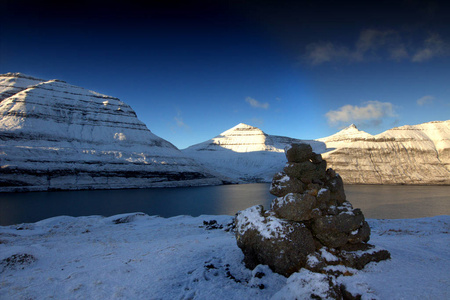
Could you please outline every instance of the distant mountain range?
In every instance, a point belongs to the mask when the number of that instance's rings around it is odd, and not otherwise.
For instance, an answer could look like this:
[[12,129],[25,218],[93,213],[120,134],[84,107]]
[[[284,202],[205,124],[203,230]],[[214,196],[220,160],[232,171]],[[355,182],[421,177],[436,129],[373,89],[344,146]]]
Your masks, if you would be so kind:
[[275,172],[281,171],[286,161],[284,154],[284,147],[291,143],[301,142],[310,144],[316,153],[321,153],[331,167],[340,174],[346,183],[355,184],[450,184],[450,121],[433,122],[417,125],[394,128],[374,136],[359,130],[354,124],[329,137],[313,140],[301,140],[285,137],[268,135],[257,128],[242,123],[205,142],[186,148],[183,152],[196,160],[206,167],[211,168],[229,177],[246,182],[252,182],[256,181],[265,182],[270,181]]
[[211,174],[192,159],[187,157],[169,142],[153,134],[137,117],[131,107],[118,99],[74,86],[58,80],[43,80],[17,73],[0,74],[0,191],[28,191],[62,189],[101,189],[222,184],[221,180]]
[[315,152],[320,153],[327,159],[329,166],[338,171],[346,183],[383,184],[450,184],[450,121],[432,122],[419,125],[398,127],[374,136],[359,130],[353,125],[329,137],[315,140],[303,140],[266,134],[258,128],[241,123],[212,139],[180,151],[169,142],[155,135],[139,120],[130,106],[118,99],[74,86],[59,80],[44,80],[17,73],[0,74],[0,191],[19,191],[133,188],[222,184],[226,182],[269,182],[275,172],[282,170],[285,163],[284,149],[288,144],[302,142],[310,144]]

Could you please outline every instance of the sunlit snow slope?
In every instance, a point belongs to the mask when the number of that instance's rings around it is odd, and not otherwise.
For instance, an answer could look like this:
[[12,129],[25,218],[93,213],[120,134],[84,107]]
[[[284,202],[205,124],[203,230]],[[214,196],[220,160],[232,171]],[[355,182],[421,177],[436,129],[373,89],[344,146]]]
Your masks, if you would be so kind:
[[222,183],[192,160],[184,155],[172,144],[150,132],[144,123],[139,120],[131,107],[118,99],[74,86],[58,80],[41,80],[18,73],[9,73],[0,76],[0,191],[67,189],[134,188],[161,186],[172,186],[218,184]]
[[[231,178],[246,182],[265,182],[270,181],[275,173],[282,170],[286,160],[284,152],[284,148],[289,144],[302,141],[288,137],[268,135],[256,127],[241,123],[236,126],[205,142],[197,144],[182,150],[187,155],[195,159],[203,165],[208,168]],[[310,143],[316,152],[323,152],[325,149],[324,143],[313,141],[303,141]]]
[[374,136],[359,130],[353,125],[331,136],[316,140],[325,143],[329,151],[323,154],[329,165],[340,173],[346,183],[385,184],[450,184],[450,120],[446,121],[432,122],[411,126],[404,126],[391,129]]
[[302,142],[310,144],[316,153],[321,153],[328,162],[328,166],[338,171],[346,183],[357,184],[450,184],[450,121],[432,122],[419,125],[395,128],[374,136],[359,130],[352,125],[329,137],[315,140],[302,140],[286,137],[268,135],[257,128],[243,124],[238,125],[210,140],[187,148],[183,152],[198,161],[205,166],[232,178],[248,182],[263,181],[270,181],[275,172],[281,171],[286,161],[284,154],[284,147],[293,142]]

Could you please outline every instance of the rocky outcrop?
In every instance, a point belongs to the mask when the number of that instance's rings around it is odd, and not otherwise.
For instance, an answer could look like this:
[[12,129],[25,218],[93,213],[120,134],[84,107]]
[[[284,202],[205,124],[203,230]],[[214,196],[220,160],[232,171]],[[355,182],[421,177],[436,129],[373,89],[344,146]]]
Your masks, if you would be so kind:
[[141,188],[145,187],[220,184],[221,180],[212,175],[193,160],[182,154],[175,146],[152,133],[138,118],[130,106],[118,99],[74,86],[58,80],[42,80],[16,73],[9,73],[0,76],[0,94],[2,98],[0,105],[0,191],[26,191],[68,189]]
[[286,276],[305,268],[315,272],[326,273],[330,265],[344,265],[351,268],[362,269],[368,262],[377,261],[389,258],[390,254],[385,250],[377,249],[373,246],[366,243],[370,240],[370,228],[360,209],[354,209],[351,204],[346,200],[342,178],[331,169],[326,169],[327,163],[306,144],[294,144],[286,148],[286,156],[288,160],[284,171],[275,175],[271,185],[271,192],[278,197],[272,201],[271,209],[266,211],[260,205],[238,212],[235,220],[237,245],[241,248],[244,254],[244,261],[247,267],[253,269],[259,264],[268,265],[273,271]]

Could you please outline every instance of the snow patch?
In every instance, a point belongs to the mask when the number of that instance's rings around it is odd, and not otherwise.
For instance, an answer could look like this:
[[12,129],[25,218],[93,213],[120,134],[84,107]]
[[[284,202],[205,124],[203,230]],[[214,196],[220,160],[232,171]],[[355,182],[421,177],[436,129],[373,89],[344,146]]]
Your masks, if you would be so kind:
[[332,254],[333,253],[328,252],[326,248],[324,247],[319,250],[322,257],[328,262],[335,262],[339,261],[339,258]]
[[[237,224],[241,224],[238,229],[240,234],[242,235],[248,230],[252,229],[258,231],[265,239],[279,238],[284,239],[286,235],[283,228],[287,222],[277,218],[272,214],[265,217],[262,214],[262,206],[257,205],[238,212],[237,217]],[[293,228],[289,227],[291,233]]]

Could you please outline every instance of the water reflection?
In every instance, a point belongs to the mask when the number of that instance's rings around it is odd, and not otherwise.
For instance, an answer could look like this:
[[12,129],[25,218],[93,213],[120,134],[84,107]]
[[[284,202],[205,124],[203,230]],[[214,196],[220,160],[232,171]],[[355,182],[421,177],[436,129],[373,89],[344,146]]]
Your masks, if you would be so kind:
[[[222,214],[233,215],[238,211],[254,205],[261,204],[267,209],[274,196],[269,194],[269,184],[246,184],[203,187],[152,189],[80,191],[22,193],[0,193],[0,225],[14,224],[26,222],[34,222],[50,217],[62,215],[76,216],[91,215],[99,215],[108,216],[121,213],[132,212],[143,212],[148,214],[169,217],[179,215],[187,215],[198,216],[204,214],[213,215]],[[348,200],[356,207],[361,208],[367,218],[415,218],[446,214],[450,214],[450,186],[353,186],[349,185],[345,187]]]
[[271,200],[275,197],[268,192],[269,188],[268,184],[248,184],[243,185],[237,185],[223,186],[220,192],[222,200],[217,202],[218,207],[218,211],[223,212],[223,214],[234,215],[237,211],[242,210],[251,206],[260,204],[264,206],[266,209],[270,208]]

